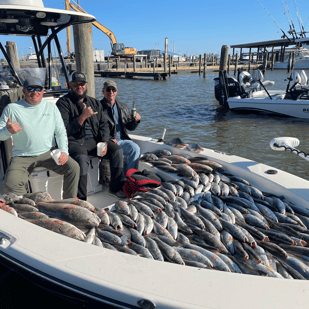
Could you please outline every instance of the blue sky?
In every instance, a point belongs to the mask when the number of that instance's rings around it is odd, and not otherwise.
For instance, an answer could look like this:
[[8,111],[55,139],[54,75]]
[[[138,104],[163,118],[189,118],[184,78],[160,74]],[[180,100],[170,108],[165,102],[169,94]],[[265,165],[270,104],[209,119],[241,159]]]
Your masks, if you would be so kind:
[[[80,0],[81,7],[90,14],[94,15],[99,22],[114,32],[118,42],[123,43],[127,46],[134,47],[138,49],[151,49],[158,48],[163,49],[165,37],[169,39],[169,50],[180,54],[195,55],[206,53],[220,53],[221,45],[230,45],[276,39],[280,39],[282,33],[278,27],[257,0],[239,0],[235,1],[225,0],[197,0],[193,1],[173,0],[142,1],[138,0]],[[286,33],[289,29],[289,24],[285,14],[283,2],[287,3],[295,28],[299,31],[299,25],[295,7],[294,0],[259,0]],[[108,37],[93,26],[93,47],[97,49],[103,49],[106,55],[110,53],[110,42]],[[309,0],[296,0],[299,12],[305,29],[309,31]],[[11,37],[17,44],[19,55],[29,53],[29,44],[24,40],[19,40],[15,37]],[[43,0],[45,7],[64,9],[64,0]],[[64,53],[66,51],[66,34],[64,31],[60,38]]]

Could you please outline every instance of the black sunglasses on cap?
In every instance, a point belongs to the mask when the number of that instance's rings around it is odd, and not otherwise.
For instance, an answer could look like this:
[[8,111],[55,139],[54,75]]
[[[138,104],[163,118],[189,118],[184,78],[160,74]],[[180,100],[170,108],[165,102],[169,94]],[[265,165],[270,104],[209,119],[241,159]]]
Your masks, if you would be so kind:
[[30,92],[35,92],[33,91],[41,92],[43,89],[43,87],[39,86],[34,87],[32,86],[27,86],[26,89]]

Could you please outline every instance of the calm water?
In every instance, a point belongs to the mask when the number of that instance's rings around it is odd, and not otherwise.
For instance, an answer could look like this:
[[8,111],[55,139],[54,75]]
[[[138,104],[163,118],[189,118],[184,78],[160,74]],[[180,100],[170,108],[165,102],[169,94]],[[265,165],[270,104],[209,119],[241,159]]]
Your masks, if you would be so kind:
[[[309,180],[309,163],[292,153],[272,151],[268,144],[275,137],[291,136],[296,137],[300,140],[299,150],[309,153],[309,121],[287,117],[252,113],[235,113],[219,107],[214,95],[214,79],[219,73],[208,73],[206,79],[196,73],[192,74],[185,74],[173,75],[165,81],[155,81],[151,79],[114,79],[118,84],[118,91],[117,98],[125,102],[130,108],[134,100],[142,119],[140,126],[135,132],[137,134],[157,138],[161,137],[165,125],[167,130],[165,140],[179,136],[187,143],[198,143],[202,146],[240,156],[278,168]],[[265,78],[276,82],[272,89],[285,89],[287,84],[286,78],[288,77],[286,71],[267,71]],[[95,77],[97,100],[103,97],[101,91],[103,82],[110,78]]]

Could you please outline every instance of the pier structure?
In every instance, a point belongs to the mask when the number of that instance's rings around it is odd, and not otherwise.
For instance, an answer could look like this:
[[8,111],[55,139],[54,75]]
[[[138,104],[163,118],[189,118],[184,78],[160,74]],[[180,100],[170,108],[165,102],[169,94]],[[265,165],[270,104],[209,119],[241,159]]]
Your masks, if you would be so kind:
[[[263,70],[267,70],[266,69],[268,65],[272,71],[273,69],[275,60],[276,61],[284,62],[286,53],[289,52],[290,59],[294,58],[293,57],[293,51],[288,51],[287,47],[300,44],[309,43],[309,38],[298,39],[290,38],[284,38],[282,39],[249,43],[238,44],[230,46],[232,50],[232,58],[235,62],[240,60],[243,61],[248,61],[249,70],[250,72],[250,66],[253,61],[257,63],[259,62],[263,64]],[[235,65],[234,75],[236,75],[237,65]],[[287,66],[288,72],[291,68],[291,65]],[[234,52],[238,49],[240,54]],[[245,53],[243,51],[245,49],[249,51]],[[256,49],[256,51],[253,50]]]

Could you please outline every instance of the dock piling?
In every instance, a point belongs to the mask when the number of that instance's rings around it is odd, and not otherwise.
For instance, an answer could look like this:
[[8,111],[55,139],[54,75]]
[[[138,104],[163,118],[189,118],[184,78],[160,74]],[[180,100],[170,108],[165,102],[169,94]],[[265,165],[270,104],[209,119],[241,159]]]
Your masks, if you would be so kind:
[[228,53],[229,47],[227,45],[223,45],[221,49],[220,63],[219,70],[219,71],[223,71],[227,70],[227,63]]
[[20,65],[18,55],[16,43],[12,41],[7,41],[5,47],[6,47],[6,51],[12,63],[15,68],[16,69],[20,69]]
[[95,85],[94,76],[93,53],[93,47],[92,26],[91,22],[82,24],[73,25],[73,30],[75,51],[76,71],[82,71],[87,77],[88,84],[87,87],[88,95],[95,98]]

